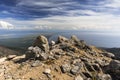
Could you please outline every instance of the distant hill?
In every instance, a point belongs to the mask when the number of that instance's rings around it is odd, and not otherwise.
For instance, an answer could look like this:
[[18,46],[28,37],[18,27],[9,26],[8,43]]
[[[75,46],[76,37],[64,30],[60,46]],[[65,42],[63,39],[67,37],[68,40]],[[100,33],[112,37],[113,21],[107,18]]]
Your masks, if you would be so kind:
[[10,49],[6,47],[2,46],[0,46],[0,57],[11,55],[19,55],[22,54],[18,52]]
[[[41,34],[34,34],[36,35],[23,36],[25,37],[18,38],[14,38],[4,39],[0,39],[0,45],[8,47],[10,49],[18,51],[24,53],[29,46],[31,46],[37,36]],[[47,38],[51,37],[53,35],[51,34],[48,33],[44,34]]]

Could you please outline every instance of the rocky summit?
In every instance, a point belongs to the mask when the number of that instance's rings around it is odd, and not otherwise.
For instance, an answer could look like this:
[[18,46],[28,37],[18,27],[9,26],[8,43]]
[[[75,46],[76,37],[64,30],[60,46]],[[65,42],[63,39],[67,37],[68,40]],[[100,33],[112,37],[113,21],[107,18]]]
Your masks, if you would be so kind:
[[99,49],[94,46],[88,46],[84,40],[80,40],[74,35],[69,39],[62,36],[59,36],[57,41],[52,41],[49,43],[46,37],[42,35],[39,35],[30,47],[28,47],[28,49],[25,54],[20,56],[14,55],[10,55],[3,57],[0,58],[0,80],[120,80],[120,62],[119,60],[115,60],[115,55],[104,50]]

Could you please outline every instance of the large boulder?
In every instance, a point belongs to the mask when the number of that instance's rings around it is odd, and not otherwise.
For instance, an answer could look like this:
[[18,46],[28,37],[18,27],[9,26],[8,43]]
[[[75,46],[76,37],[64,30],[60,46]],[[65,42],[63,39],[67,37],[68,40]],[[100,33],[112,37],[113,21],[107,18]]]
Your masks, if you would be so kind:
[[62,36],[58,36],[58,41],[56,42],[60,43],[67,42],[70,41],[66,38]]
[[29,48],[28,46],[28,51],[26,53],[26,58],[28,59],[32,58],[36,58],[40,56],[41,50],[40,48],[36,46],[37,47],[30,46]]
[[43,52],[44,51],[40,50],[42,49],[36,46],[37,47],[30,46],[32,47],[28,47],[28,51],[26,53],[26,58],[28,59],[35,58],[33,59],[46,60],[48,58],[48,54]]
[[107,71],[112,77],[113,78],[116,80],[120,80],[120,61],[118,60],[113,60],[110,62],[110,66],[109,64]]
[[115,55],[113,53],[105,52],[101,54],[105,55],[104,56],[111,58],[115,58]]
[[49,53],[49,45],[48,41],[46,37],[42,35],[41,35],[37,37],[33,45],[33,46],[37,46],[47,53],[48,51]]
[[113,70],[120,70],[120,61],[118,60],[112,60],[110,63],[109,68]]
[[72,41],[76,42],[80,42],[80,40],[74,35],[72,35],[71,38]]

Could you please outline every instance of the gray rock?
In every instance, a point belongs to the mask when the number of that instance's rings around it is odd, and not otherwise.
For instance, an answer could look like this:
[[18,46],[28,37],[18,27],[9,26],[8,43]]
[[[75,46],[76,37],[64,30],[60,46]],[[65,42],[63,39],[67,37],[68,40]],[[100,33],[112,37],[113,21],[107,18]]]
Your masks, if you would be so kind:
[[78,73],[79,73],[79,66],[74,66],[71,70],[70,72],[74,75]]
[[55,60],[56,59],[58,59],[62,56],[60,55],[54,55]]
[[42,63],[38,60],[35,61],[35,62],[30,65],[33,67],[41,66],[43,63]]
[[66,55],[69,56],[74,57],[74,53],[72,52],[67,52]]
[[93,61],[103,67],[106,66],[110,65],[108,64],[110,63],[106,61],[98,58],[95,59],[97,60]]
[[98,74],[97,79],[98,80],[112,80],[111,76],[108,74]]
[[75,42],[80,42],[80,40],[76,37],[78,36],[72,35],[71,37],[71,41],[72,40]]
[[51,72],[51,70],[49,69],[44,69],[46,70],[42,73],[46,74],[50,74]]
[[81,62],[81,59],[74,59],[72,62],[72,64],[76,65],[74,64],[79,63]]
[[63,50],[59,49],[54,49],[52,50],[51,51],[52,54],[50,55],[53,55],[55,59],[57,59],[66,54],[65,53]]
[[10,60],[16,57],[16,55],[9,55],[8,54],[7,59]]
[[89,72],[87,71],[82,73],[88,78],[92,78],[92,74]]
[[71,52],[75,53],[77,50],[77,48],[68,43],[63,43],[65,44],[61,44],[60,47],[63,51],[70,52]]
[[25,54],[25,58],[28,59],[35,58],[36,57],[35,53],[31,52],[32,51],[27,51]]
[[105,52],[101,54],[105,55],[104,56],[111,58],[115,58],[115,55],[113,53]]
[[68,39],[62,36],[58,36],[58,43],[68,42]]
[[51,41],[50,45],[51,44],[53,46],[57,43],[55,41]]
[[94,70],[98,71],[102,71],[102,70],[98,64],[94,64],[92,65],[94,69]]
[[112,70],[120,70],[120,61],[118,60],[112,60],[110,63],[109,68]]
[[[26,53],[26,58],[28,59],[33,58],[33,59],[46,60],[48,58],[49,54],[43,52],[39,47],[35,46],[36,47],[29,47],[28,51]],[[31,50],[31,51],[30,52],[30,50]]]
[[93,56],[97,56],[97,53],[92,51],[89,51],[89,55],[90,54]]
[[8,59],[5,57],[1,58],[0,59],[0,63],[2,63],[6,61]]
[[84,57],[80,57],[80,59],[84,62],[89,62],[90,60],[88,58]]
[[71,68],[70,64],[64,64],[61,66],[61,70],[63,73],[70,72]]
[[88,46],[86,44],[84,40],[80,40],[74,35],[72,35],[71,38],[71,40],[70,40],[72,44],[74,44],[77,48],[81,49],[90,50],[92,49]]
[[38,58],[39,60],[43,60],[43,61],[48,59],[49,56],[47,55],[49,54],[43,53],[42,52]]
[[82,78],[83,77],[79,75],[75,77],[75,80],[85,80]]
[[50,51],[53,53],[51,54],[56,55],[65,55],[65,52],[61,49],[54,49]]
[[31,78],[28,80],[36,80],[32,78]]
[[34,46],[36,47],[33,47],[32,52],[35,53],[36,57],[39,57],[39,55],[42,51],[38,46]]
[[45,69],[43,73],[47,76],[48,80],[53,80],[51,74],[51,70],[48,68],[49,69]]
[[33,45],[33,46],[37,46],[47,53],[48,51],[49,53],[49,45],[48,41],[46,37],[42,35],[41,35],[37,37]]
[[72,64],[75,66],[79,66],[79,70],[80,69],[84,67],[84,63],[79,59],[74,59],[76,60],[73,60]]
[[40,48],[36,46],[35,47],[31,46],[32,47],[29,47],[27,52],[26,53],[26,58],[28,59],[32,58],[36,58],[39,57],[42,52]]
[[111,75],[113,79],[118,80],[120,80],[120,61],[118,60],[113,60],[109,63],[111,64],[106,68],[107,72]]
[[89,72],[90,71],[95,71],[91,63],[85,62],[85,65]]
[[50,60],[55,60],[55,57],[51,55],[49,55],[48,58]]
[[88,79],[84,79],[87,80],[94,80],[90,78],[86,78]]
[[27,50],[32,51],[34,47],[32,46],[31,46],[27,48],[29,49]]

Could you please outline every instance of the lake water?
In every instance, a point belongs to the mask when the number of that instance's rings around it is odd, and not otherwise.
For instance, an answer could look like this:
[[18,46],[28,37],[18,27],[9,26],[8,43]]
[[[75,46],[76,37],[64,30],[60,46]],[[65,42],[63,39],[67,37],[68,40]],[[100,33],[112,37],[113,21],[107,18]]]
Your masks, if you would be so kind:
[[[108,48],[115,47],[120,47],[120,36],[118,33],[117,35],[112,33],[101,32],[87,31],[64,31],[60,32],[59,30],[59,32],[55,31],[49,39],[49,41],[52,40],[56,40],[59,35],[62,35],[68,38],[70,38],[71,35],[76,35],[79,39],[84,40],[88,43],[86,44],[93,45],[94,45],[98,47],[110,47]],[[5,32],[0,32],[0,39],[6,39],[13,38],[17,38],[25,36],[29,36],[33,34],[39,35],[38,34],[44,33],[48,32],[46,33],[51,33],[52,31],[49,32],[45,31],[47,32],[37,31],[21,31],[23,32],[19,31],[10,31],[12,32],[7,31]]]
[[67,33],[60,33],[52,36],[50,39],[51,40],[55,39],[56,40],[59,35],[62,35],[68,38],[70,38],[71,35],[76,35],[80,40],[84,40],[88,43],[86,44],[93,45],[94,45],[98,47],[106,47],[110,48],[115,47],[120,47],[120,35],[116,35],[105,33],[101,33],[87,32],[69,32]]

